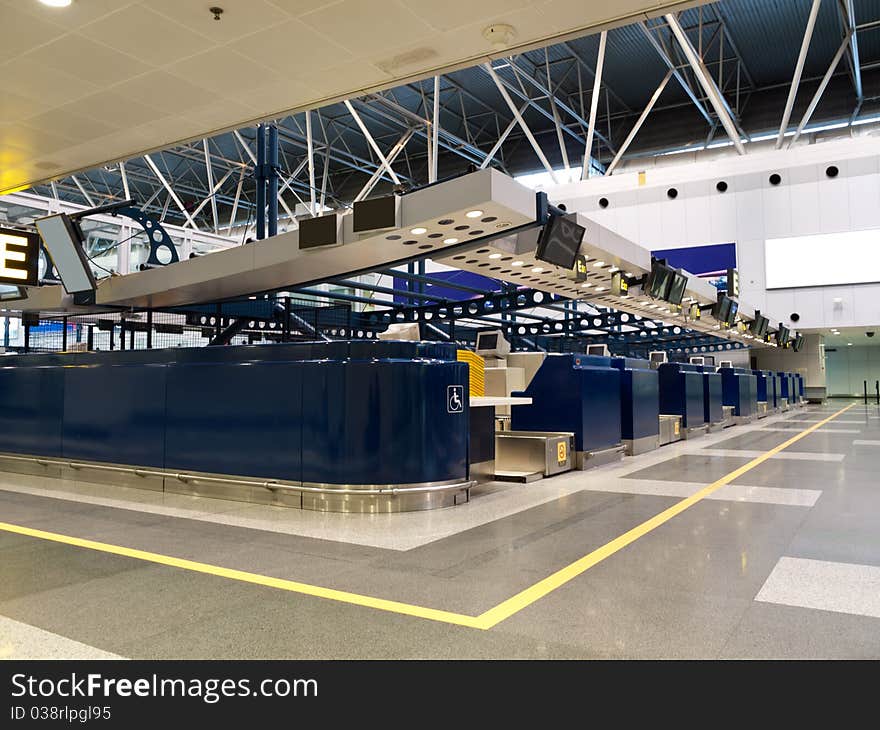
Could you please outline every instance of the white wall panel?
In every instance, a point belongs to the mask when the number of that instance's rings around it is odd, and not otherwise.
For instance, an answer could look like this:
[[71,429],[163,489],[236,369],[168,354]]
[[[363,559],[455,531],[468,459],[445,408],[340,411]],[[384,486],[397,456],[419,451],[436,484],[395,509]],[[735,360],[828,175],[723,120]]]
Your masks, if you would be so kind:
[[850,203],[850,216],[852,229],[880,228],[880,176],[875,174],[849,177],[845,182],[848,189],[848,195]]
[[780,238],[790,236],[792,229],[792,218],[791,189],[789,185],[781,185],[774,187],[769,185],[762,190],[764,221],[764,234],[766,238]]
[[848,188],[844,181],[840,177],[833,179],[826,179],[821,185],[819,193],[820,232],[829,233],[851,230],[849,209]]
[[[819,209],[819,184],[813,181],[803,183],[793,184],[790,189],[791,211],[790,210],[791,235],[810,235],[819,230],[821,225]],[[772,236],[768,233],[768,238]]]

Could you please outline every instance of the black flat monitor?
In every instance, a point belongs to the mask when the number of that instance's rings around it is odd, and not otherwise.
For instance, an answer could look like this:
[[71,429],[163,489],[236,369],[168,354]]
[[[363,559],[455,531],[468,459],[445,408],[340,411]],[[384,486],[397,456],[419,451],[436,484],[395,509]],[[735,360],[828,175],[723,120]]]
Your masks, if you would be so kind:
[[777,345],[784,347],[788,343],[790,336],[790,332],[788,328],[780,324],[778,329],[775,335]]
[[674,275],[676,274],[675,270],[668,266],[664,262],[655,260],[652,263],[651,270],[645,288],[647,295],[655,299],[667,300]]
[[732,300],[723,293],[719,293],[717,302],[713,308],[712,313],[713,318],[722,323],[727,323],[729,316]]
[[586,229],[575,222],[574,216],[565,216],[551,215],[549,220],[542,229],[538,241],[535,258],[571,271],[574,267]]
[[803,334],[798,333],[792,343],[792,348],[794,352],[798,352],[802,349],[804,342],[805,338]]
[[761,315],[759,311],[756,311],[754,319],[749,323],[749,332],[756,338],[762,338],[768,323],[767,319]]
[[680,271],[674,271],[672,277],[668,292],[667,301],[673,305],[680,306],[683,299],[688,282],[688,277]]
[[728,327],[732,327],[735,323],[738,310],[738,303],[734,300],[730,300],[730,306],[728,310],[728,315],[725,321]]
[[43,240],[44,245],[57,271],[66,292],[72,294],[95,291],[97,284],[82,246],[82,236],[77,223],[64,213],[35,220],[35,224]]

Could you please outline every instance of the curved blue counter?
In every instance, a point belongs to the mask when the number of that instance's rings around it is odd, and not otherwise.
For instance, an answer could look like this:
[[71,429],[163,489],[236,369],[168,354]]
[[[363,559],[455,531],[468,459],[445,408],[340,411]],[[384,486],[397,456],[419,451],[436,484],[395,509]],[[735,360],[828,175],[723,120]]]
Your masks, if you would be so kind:
[[0,358],[0,452],[170,470],[277,480],[304,485],[433,485],[465,481],[468,477],[468,365],[455,361],[455,346],[407,342],[332,342],[20,356]]

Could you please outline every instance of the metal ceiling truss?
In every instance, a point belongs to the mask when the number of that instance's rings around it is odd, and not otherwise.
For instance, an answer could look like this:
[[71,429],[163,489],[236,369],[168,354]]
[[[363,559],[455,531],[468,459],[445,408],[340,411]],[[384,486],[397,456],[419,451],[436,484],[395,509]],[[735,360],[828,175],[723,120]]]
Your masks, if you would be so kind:
[[[633,154],[634,140],[648,116],[690,104],[706,123],[706,146],[722,127],[740,152],[744,151],[740,138],[749,139],[740,119],[753,94],[776,86],[758,87],[731,31],[725,2],[695,7],[682,13],[639,22],[634,27],[656,53],[657,65],[686,96],[664,101],[659,88],[651,104],[630,105],[605,77],[614,61],[606,59],[605,42],[615,29],[599,35],[599,53],[591,58],[581,42],[571,41],[501,59],[477,68],[463,70],[275,120],[279,130],[282,220],[292,218],[298,203],[314,215],[324,203],[337,208],[399,183],[414,187],[471,166],[496,166],[509,173],[523,172],[536,159],[553,176],[558,166],[580,168],[582,178],[593,168],[604,172]],[[144,211],[169,222],[244,239],[257,210],[253,178],[255,130],[251,127],[85,172],[37,188],[38,193],[92,206],[133,195]],[[877,30],[880,20],[855,17],[854,0],[825,0],[834,3],[842,35],[840,46],[794,136],[805,132],[829,82],[844,58],[856,101],[849,122],[859,115],[867,98],[862,71],[880,66],[876,59],[866,62],[857,34]],[[780,136],[786,134],[818,6],[816,0],[783,115]],[[631,31],[620,30],[619,37],[633,38]]]

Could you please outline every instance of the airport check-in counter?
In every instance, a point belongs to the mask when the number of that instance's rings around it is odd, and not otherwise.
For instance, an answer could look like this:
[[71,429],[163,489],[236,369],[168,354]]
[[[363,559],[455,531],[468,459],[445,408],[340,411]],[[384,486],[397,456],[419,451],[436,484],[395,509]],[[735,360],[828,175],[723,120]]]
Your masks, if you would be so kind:
[[729,367],[731,368],[719,368],[718,372],[721,376],[722,380],[723,401],[726,406],[733,406],[734,423],[744,423],[751,422],[757,415],[757,378],[750,369]]
[[26,464],[30,472],[63,476],[74,461],[83,481],[112,472],[113,482],[161,490],[333,511],[393,511],[445,506],[468,498],[468,365],[455,361],[455,346],[410,342],[327,342],[15,356],[0,357],[0,465],[14,471],[14,464]]
[[575,463],[576,468],[584,468],[619,459],[624,455],[621,440],[621,372],[612,366],[608,357],[567,354],[548,354],[525,391],[512,393],[516,397],[530,397],[533,403],[512,408],[511,431],[548,432],[569,432],[573,434],[577,457]]
[[799,373],[795,374],[797,388],[797,393],[799,402],[803,402],[805,399],[805,380],[802,374]]
[[723,389],[721,377],[714,366],[698,366],[703,376],[704,419],[710,432],[721,429],[727,425],[732,425],[732,409],[723,405]]
[[771,371],[763,370],[752,370],[752,374],[756,377],[756,387],[757,409],[756,414],[758,418],[765,417],[774,407],[773,403],[774,399],[772,390],[775,384]]
[[660,393],[660,414],[680,417],[681,438],[688,438],[706,431],[704,403],[704,392],[703,375],[698,366],[684,363],[664,363],[658,366]]
[[782,372],[777,372],[780,387],[779,394],[779,408],[784,411],[795,405],[795,399],[794,378],[790,373]]
[[658,448],[660,443],[659,381],[657,371],[651,368],[649,361],[643,359],[621,358],[611,358],[611,366],[619,370],[621,374],[621,435],[627,455],[636,455]]

